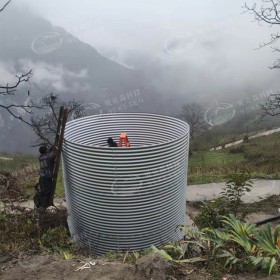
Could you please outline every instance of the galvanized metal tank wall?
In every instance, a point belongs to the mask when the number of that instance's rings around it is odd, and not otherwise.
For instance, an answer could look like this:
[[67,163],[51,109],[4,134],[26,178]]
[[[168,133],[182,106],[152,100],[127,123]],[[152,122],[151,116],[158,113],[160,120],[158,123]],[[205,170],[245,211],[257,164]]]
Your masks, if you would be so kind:
[[[140,113],[125,113],[121,114],[113,114],[97,115],[81,118],[67,123],[62,156],[65,188],[67,205],[69,213],[69,224],[71,232],[77,242],[89,248],[93,254],[101,254],[111,251],[132,251],[144,249],[152,245],[160,246],[166,243],[180,239],[182,234],[177,227],[184,223],[186,199],[187,169],[189,138],[189,127],[185,122],[168,116]],[[126,132],[131,144],[131,148],[108,148],[106,142],[108,137],[112,137],[117,142],[121,132]]]

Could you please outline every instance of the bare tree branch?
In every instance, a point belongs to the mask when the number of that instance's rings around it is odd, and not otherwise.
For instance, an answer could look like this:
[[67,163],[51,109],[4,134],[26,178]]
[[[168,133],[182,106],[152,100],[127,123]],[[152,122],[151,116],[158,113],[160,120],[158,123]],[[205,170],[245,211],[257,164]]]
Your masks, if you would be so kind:
[[[14,102],[10,104],[6,105],[4,104],[0,104],[0,108],[5,110],[9,112],[13,117],[20,120],[29,125],[31,124],[28,121],[23,119],[20,115],[16,113],[14,109],[20,110],[20,109],[26,113],[30,114],[34,113],[29,109],[33,109],[36,108],[41,110],[42,106],[35,104],[31,101],[31,104],[23,104],[19,105]],[[30,70],[30,71],[24,74],[20,75],[21,76],[16,75],[17,81],[12,85],[7,84],[6,86],[1,86],[0,84],[0,96],[15,96],[15,93],[21,83],[29,82],[30,77],[32,74],[32,70]],[[28,91],[28,95],[30,95],[30,91]]]
[[4,109],[10,113],[14,118],[19,120],[28,125],[31,126],[31,123],[27,120],[24,119],[19,112],[21,110],[25,113],[27,113],[31,115],[33,114],[33,110],[30,109],[43,109],[43,106],[41,106],[37,104],[34,104],[31,100],[31,104],[24,105],[20,105],[14,104],[6,105],[0,104],[0,108]]
[[52,146],[54,142],[57,130],[58,121],[58,117],[60,106],[68,107],[69,111],[69,116],[71,115],[77,118],[83,116],[85,108],[78,102],[74,100],[66,102],[61,101],[58,95],[54,95],[51,93],[44,97],[43,97],[40,103],[44,108],[43,114],[35,116],[32,116],[30,120],[31,126],[37,137],[36,142],[31,146],[35,147],[43,144],[48,146]]
[[279,116],[280,114],[280,92],[279,92],[275,94],[272,94],[266,99],[265,104],[261,104],[262,113],[261,118],[262,119],[268,116]]
[[32,74],[32,68],[28,73],[24,74],[23,74],[20,76],[18,76],[16,75],[17,80],[18,78],[17,82],[14,83],[16,84],[10,85],[9,86],[8,82],[6,86],[1,86],[0,84],[0,94],[5,95],[14,95],[14,93],[19,85],[24,82],[29,82],[30,77]]
[[[244,12],[248,12],[254,16],[254,20],[258,22],[261,26],[262,23],[268,24],[269,26],[280,25],[280,0],[261,0],[260,6],[255,3],[253,5],[249,5],[245,2],[244,8]],[[262,121],[265,117],[270,116],[280,116],[280,92],[270,95],[265,102],[265,104],[260,104],[261,109],[262,113],[258,121]],[[279,33],[271,34],[271,37],[269,41],[265,43],[265,42],[260,45],[260,48],[270,45],[274,52],[280,52],[280,47],[276,45],[279,41],[280,37]],[[270,69],[280,69],[280,59],[277,59],[273,65]]]
[[[261,0],[262,5],[258,5],[255,3],[252,5],[248,5],[246,2],[243,8],[244,8],[244,13],[247,12],[253,15],[255,21],[262,25],[262,23],[268,24],[269,26],[280,25],[280,0]],[[272,49],[274,51],[280,52],[280,48],[274,45],[279,41],[280,37],[280,33],[275,33],[277,34],[271,34],[271,37],[269,41],[261,43],[259,47],[260,48],[270,45]],[[270,69],[279,69],[280,67],[280,62],[278,59],[273,65]]]
[[280,20],[279,16],[280,10],[280,1],[278,0],[277,1],[273,0],[262,0],[263,6],[262,4],[259,8],[256,3],[251,6],[249,6],[246,2],[245,4],[243,8],[244,8],[244,12],[248,12],[254,15],[256,21],[260,23],[264,22],[270,25],[280,24]]
[[1,12],[8,6],[11,1],[12,0],[10,0],[6,2],[2,8],[0,8],[0,12]]
[[[20,113],[21,110],[24,113],[33,114],[32,108],[33,109],[40,109],[43,107],[32,102],[29,104],[25,103],[20,105],[10,100],[7,103],[7,99],[4,98],[4,100],[1,100],[0,107],[1,109],[5,110],[15,118],[29,125],[31,124],[30,122],[24,119]],[[0,85],[0,96],[15,96],[15,93],[19,87],[22,83],[29,83],[30,78],[32,74],[32,68],[30,71],[24,74],[18,75],[16,75],[17,81],[13,84]],[[0,8],[0,12],[1,12],[10,4],[11,0],[10,0],[6,2],[2,8]],[[28,95],[30,95],[30,91],[28,91]]]

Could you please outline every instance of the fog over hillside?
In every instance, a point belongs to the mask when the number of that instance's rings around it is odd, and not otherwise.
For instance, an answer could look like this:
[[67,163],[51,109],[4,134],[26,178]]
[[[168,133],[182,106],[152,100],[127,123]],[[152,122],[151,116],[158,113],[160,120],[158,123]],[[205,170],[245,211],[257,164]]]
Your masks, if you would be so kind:
[[[265,96],[280,89],[278,72],[269,68],[277,58],[277,53],[273,53],[269,47],[256,50],[261,42],[268,41],[274,29],[252,23],[252,16],[242,13],[243,1],[230,1],[226,3],[220,0],[184,1],[179,0],[171,1],[130,1],[121,0],[114,2],[108,0],[102,1],[56,1],[14,0],[0,15],[0,85],[13,81],[15,74],[33,70],[33,74],[29,84],[23,85],[19,90],[19,102],[30,98],[36,100],[50,92],[58,94],[67,99],[75,98],[86,104],[95,103],[97,113],[116,112],[152,112],[173,115],[177,114],[182,104],[193,102],[200,102],[206,110],[220,103],[230,104],[235,110],[235,118],[244,118],[244,108],[252,108],[246,113],[252,113]],[[27,133],[28,129],[18,122],[10,120],[10,116],[1,111],[1,150],[21,150],[29,146],[30,136],[13,143],[7,139],[16,139],[19,131]],[[10,101],[1,97],[1,103]],[[30,97],[25,93],[28,89],[31,93]]]
[[[242,14],[244,2],[243,0],[231,1],[212,0],[192,1],[188,0],[164,1],[155,0],[151,1],[134,1],[133,4],[123,0],[113,3],[109,1],[81,1],[77,3],[73,1],[62,1],[58,4],[51,1],[36,2],[29,0],[33,10],[51,19],[53,23],[63,27],[94,47],[102,54],[131,68],[143,69],[155,86],[162,94],[162,87],[167,94],[171,92],[180,94],[184,99],[194,95],[201,95],[205,98],[216,96],[220,97],[224,95],[239,92],[246,93],[250,90],[263,90],[277,85],[278,74],[268,69],[277,56],[268,48],[257,51],[255,49],[264,41],[268,40],[273,29],[266,26],[262,27],[252,22],[253,18],[248,14]],[[64,8],[66,12],[61,17],[60,8]]]

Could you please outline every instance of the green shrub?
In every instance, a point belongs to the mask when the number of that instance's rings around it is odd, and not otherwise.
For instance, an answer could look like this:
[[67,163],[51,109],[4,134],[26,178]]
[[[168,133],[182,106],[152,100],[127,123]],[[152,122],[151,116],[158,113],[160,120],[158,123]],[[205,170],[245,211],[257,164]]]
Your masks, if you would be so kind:
[[250,174],[245,171],[241,171],[229,175],[227,178],[226,186],[221,193],[222,197],[205,203],[201,207],[199,213],[194,220],[195,224],[200,228],[204,228],[209,227],[218,228],[222,227],[222,217],[232,213],[236,216],[236,215],[242,219],[248,214],[244,211],[242,211],[241,207],[243,204],[242,197],[246,192],[251,191],[252,185],[250,179]]
[[228,210],[225,202],[226,201],[221,198],[220,198],[207,202],[202,205],[198,215],[195,217],[194,221],[198,228],[202,228],[211,227],[218,228],[222,226],[222,225],[221,221],[223,216],[229,214],[229,210]]
[[229,151],[229,153],[236,154],[240,153],[244,153],[245,152],[245,148],[242,144],[242,146],[232,147]]
[[249,143],[249,136],[248,135],[244,135],[243,139],[243,143]]
[[[252,181],[250,180],[251,176],[248,172],[244,171],[240,171],[242,172],[237,172],[230,175],[227,178],[226,186],[221,193],[227,204],[230,210],[235,216],[238,215],[239,210],[243,203],[242,198],[242,197],[246,192],[250,192],[252,187]],[[244,218],[245,214],[244,216],[241,218]]]

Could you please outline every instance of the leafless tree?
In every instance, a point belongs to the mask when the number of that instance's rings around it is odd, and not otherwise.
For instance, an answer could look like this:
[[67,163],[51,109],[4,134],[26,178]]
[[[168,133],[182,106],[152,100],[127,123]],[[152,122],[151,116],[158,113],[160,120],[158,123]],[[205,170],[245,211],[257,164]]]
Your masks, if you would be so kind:
[[[16,101],[12,101],[12,98],[16,99],[19,96],[15,94],[18,89],[19,85],[23,83],[28,83],[31,75],[32,74],[32,70],[31,69],[28,73],[20,75],[21,76],[16,76],[17,80],[14,84],[10,85],[11,84],[7,84],[4,86],[0,85],[0,96],[3,96],[5,102],[0,102],[0,108],[10,113],[14,118],[19,120],[29,125],[30,125],[29,121],[28,120],[23,118],[24,113],[33,114],[33,110],[36,109],[42,109],[42,106],[38,104],[35,104],[32,100],[24,102],[22,104],[18,104]],[[30,95],[30,91],[28,91],[27,94]]]
[[261,104],[262,114],[260,120],[267,116],[276,116],[280,115],[280,92],[279,92],[275,94],[272,94],[266,99],[265,104]]
[[38,146],[43,145],[52,146],[54,142],[58,124],[60,106],[68,107],[69,111],[69,116],[75,118],[83,117],[85,108],[78,102],[74,100],[66,102],[61,101],[58,95],[54,95],[51,93],[41,99],[40,105],[45,109],[41,111],[41,115],[33,116],[31,117],[30,124],[37,137],[37,138],[33,146]]
[[[254,3],[253,5],[249,5],[245,2],[244,8],[244,12],[248,12],[254,15],[254,20],[260,24],[260,25],[265,24],[269,26],[275,26],[280,25],[280,0],[260,0],[260,4],[258,4]],[[280,34],[278,33],[279,32],[271,34],[271,39],[267,42],[260,43],[260,47],[262,47],[270,45],[274,52],[280,52],[280,47],[276,44],[278,43],[280,38]],[[280,67],[280,59],[277,59],[274,63],[271,69],[279,69]]]
[[[37,108],[37,109],[41,107],[37,105],[39,104],[35,104],[31,101],[27,102],[25,102],[22,104],[18,104],[16,103],[18,102],[9,100],[9,102],[1,102],[0,104],[0,108],[7,111],[16,119],[18,119],[27,124],[30,124],[27,120],[22,118],[22,112],[25,113],[31,114],[33,113],[33,109]],[[0,85],[0,96],[4,97],[7,101],[7,97],[12,98],[12,97],[16,98],[17,97],[16,92],[22,83],[29,83],[30,78],[32,74],[32,70],[30,70],[30,71],[24,74],[14,76],[16,77],[15,82],[11,84],[7,83],[6,85]],[[0,8],[0,12],[4,11],[5,8],[10,4],[11,0],[9,0]],[[27,94],[30,95],[30,91],[28,91]]]
[[[260,25],[265,24],[269,26],[276,26],[280,25],[280,0],[260,0],[260,4],[254,3],[253,5],[249,5],[245,2],[244,11],[253,14],[255,21],[259,23]],[[265,104],[261,104],[262,113],[259,120],[261,120],[267,116],[276,116],[280,115],[280,92],[272,94],[266,99]],[[278,32],[271,34],[270,41],[261,43],[259,48],[270,45],[274,52],[280,52],[279,41],[280,35]],[[274,63],[271,69],[280,69],[280,59],[277,59]]]
[[190,135],[191,139],[198,135],[204,130],[206,129],[206,125],[204,119],[204,110],[202,106],[197,103],[190,103],[192,104],[187,104],[183,105],[180,113],[178,117],[188,123],[190,127]]

